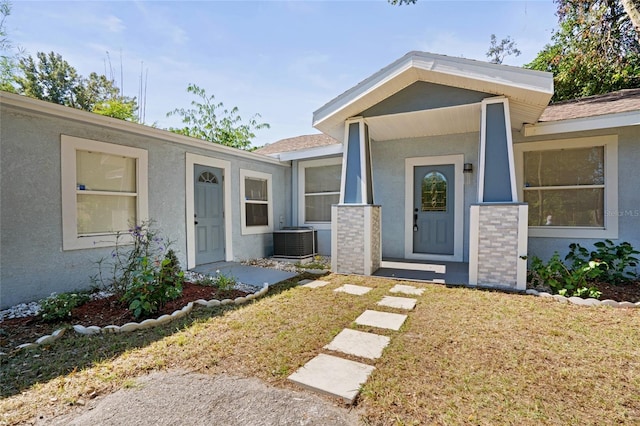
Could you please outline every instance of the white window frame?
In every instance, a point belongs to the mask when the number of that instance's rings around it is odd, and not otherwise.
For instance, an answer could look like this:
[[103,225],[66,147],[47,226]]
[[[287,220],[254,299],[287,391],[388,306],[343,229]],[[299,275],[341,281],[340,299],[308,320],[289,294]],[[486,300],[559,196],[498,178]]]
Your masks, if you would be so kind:
[[[77,197],[76,156],[77,151],[90,151],[133,158],[136,160],[136,210],[137,226],[148,220],[148,154],[147,150],[65,135],[61,135],[61,181],[63,250],[73,250],[114,246],[116,242],[117,232],[107,233],[99,235],[83,236],[78,235],[77,228]],[[131,241],[130,234],[122,235],[119,242],[126,243]]]
[[[273,201],[272,180],[272,174],[264,173],[246,169],[240,169],[240,205],[241,227],[241,235],[261,234],[273,232]],[[264,226],[246,226],[246,210],[245,179],[247,178],[251,178],[265,180],[267,181],[267,201],[266,203],[268,207],[268,225]]]
[[517,187],[520,199],[524,200],[524,152],[597,147],[602,146],[604,150],[604,167],[605,171],[604,182],[604,227],[588,227],[554,226],[550,227],[536,226],[529,226],[529,237],[561,238],[605,238],[614,239],[618,238],[618,140],[617,135],[602,136],[520,143],[514,144],[515,161],[517,176]]
[[[328,166],[342,165],[342,157],[335,157],[331,158],[328,158],[306,161],[298,163],[298,222],[303,226],[311,226],[316,229],[323,229],[327,230],[331,229],[331,219],[325,222],[310,222],[306,221],[306,196],[305,185],[306,169],[310,168]],[[325,195],[338,195],[338,204],[340,201],[341,185],[336,192],[322,193]],[[342,171],[341,173],[341,180],[342,178]]]

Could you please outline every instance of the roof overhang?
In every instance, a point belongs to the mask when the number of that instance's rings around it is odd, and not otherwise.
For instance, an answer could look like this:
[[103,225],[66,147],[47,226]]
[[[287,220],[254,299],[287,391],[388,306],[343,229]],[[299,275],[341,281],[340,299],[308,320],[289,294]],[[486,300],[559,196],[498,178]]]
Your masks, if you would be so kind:
[[211,153],[231,155],[237,157],[249,159],[266,163],[288,166],[286,163],[282,163],[278,160],[267,156],[222,145],[182,135],[165,130],[123,120],[109,117],[48,102],[6,92],[0,91],[0,105],[5,105],[24,110],[75,121],[157,139],[186,146],[196,147]]
[[[344,138],[344,122],[412,84],[421,81],[508,97],[511,108],[512,128],[519,129],[526,123],[535,123],[545,109],[553,94],[553,77],[551,73],[537,71],[421,52],[411,52],[329,102],[313,113],[313,127],[339,140]],[[373,140],[393,139],[451,133],[462,133],[468,126],[473,131],[479,129],[479,119],[480,103],[460,106],[366,118]],[[392,126],[403,131],[393,134],[383,126]],[[461,118],[475,120],[475,125],[461,123]],[[413,128],[418,133],[410,133],[406,126]],[[421,124],[426,119],[431,125]]]
[[525,137],[551,135],[555,134],[594,130],[615,128],[617,127],[640,126],[640,111],[633,111],[620,113],[563,120],[546,122],[541,122],[534,124],[525,124],[522,129],[522,133]]

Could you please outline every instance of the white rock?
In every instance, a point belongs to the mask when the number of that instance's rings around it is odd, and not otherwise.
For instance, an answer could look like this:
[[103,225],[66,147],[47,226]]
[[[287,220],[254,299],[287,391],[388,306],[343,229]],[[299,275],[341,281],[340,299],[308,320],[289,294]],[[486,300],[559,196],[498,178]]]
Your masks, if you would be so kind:
[[618,302],[610,299],[606,299],[606,300],[601,301],[601,306],[606,306],[618,308]]
[[37,347],[38,345],[34,343],[26,343],[18,346],[17,349],[21,349]]
[[216,307],[221,305],[221,301],[216,299],[213,299],[207,302],[207,307]]
[[136,322],[130,322],[121,326],[120,329],[121,332],[129,332],[134,331],[139,329],[139,324]]
[[88,334],[98,334],[102,331],[100,327],[96,326],[90,326],[86,328],[88,332]]
[[619,302],[618,307],[623,308],[635,308],[636,306],[634,303],[626,301],[622,301],[624,302]]
[[540,297],[546,298],[550,298],[554,297],[549,293],[545,292],[541,292],[537,295]]
[[85,327],[81,325],[74,325],[73,327],[74,331],[80,334],[86,335],[87,334],[91,334],[87,332]]
[[567,303],[568,301],[568,299],[564,296],[557,294],[555,295],[552,296],[552,297],[559,302],[563,303]]
[[145,329],[154,327],[158,325],[158,323],[156,319],[147,319],[143,321],[140,324],[139,328],[141,329]]
[[64,327],[53,332],[52,334],[56,339],[62,337],[62,336],[66,331],[66,329]]
[[39,345],[48,344],[54,343],[55,339],[52,335],[46,335],[37,339],[35,343]]
[[246,296],[247,301],[248,300],[252,300],[256,298],[257,296],[254,294],[250,294]]
[[165,324],[171,321],[172,319],[171,315],[165,314],[157,318],[157,320],[159,324]]
[[194,302],[195,303],[203,306],[207,306],[208,302],[206,300],[202,299],[199,299]]
[[529,295],[533,295],[536,296],[540,293],[537,290],[533,289],[527,289],[525,293]]
[[245,304],[244,303],[248,300],[244,297],[238,297],[234,299],[234,303],[237,305]]
[[121,331],[121,327],[119,326],[113,325],[109,325],[104,327],[103,328],[103,332],[106,333],[118,333]]
[[233,300],[231,299],[224,299],[220,301],[221,305],[224,305],[233,304]]

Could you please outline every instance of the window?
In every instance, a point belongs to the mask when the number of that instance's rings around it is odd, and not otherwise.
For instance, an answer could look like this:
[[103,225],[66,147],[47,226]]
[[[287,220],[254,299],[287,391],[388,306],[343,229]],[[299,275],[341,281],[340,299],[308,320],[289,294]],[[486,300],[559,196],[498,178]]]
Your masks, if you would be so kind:
[[61,148],[61,166],[63,229],[63,246],[65,250],[110,246],[115,243],[115,237],[118,232],[126,231],[134,224],[138,224],[147,219],[147,151],[139,149],[62,135]]
[[421,212],[447,212],[447,179],[442,173],[434,171],[425,175],[422,181],[421,190]]
[[617,210],[617,139],[613,137],[597,137],[590,138],[521,144],[514,145],[518,153],[521,199],[529,205],[529,216],[528,221],[531,236],[617,238],[617,214],[611,214]]
[[341,182],[342,164],[342,158],[331,158],[327,159],[315,160],[299,163],[299,195],[300,199],[299,216],[299,222],[302,224],[311,224],[318,228],[329,227],[331,220],[331,205],[339,203]]
[[240,174],[242,234],[252,234],[273,232],[272,184],[272,178],[270,174],[241,169]]

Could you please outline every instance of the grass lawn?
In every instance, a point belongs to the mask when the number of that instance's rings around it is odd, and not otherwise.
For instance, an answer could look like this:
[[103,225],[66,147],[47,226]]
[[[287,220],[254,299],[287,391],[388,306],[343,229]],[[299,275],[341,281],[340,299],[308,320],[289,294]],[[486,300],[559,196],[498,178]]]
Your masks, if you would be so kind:
[[[448,424],[494,425],[499,424],[640,424],[640,310],[580,307],[540,298],[413,283],[427,289],[399,333],[356,327],[393,337],[382,358],[373,363],[376,368],[356,402],[364,413],[363,424]],[[286,377],[320,352],[344,327],[354,327],[353,321],[366,309],[382,309],[375,305],[397,281],[359,277],[329,275],[329,286],[316,289],[300,288],[286,282],[275,287],[263,299],[245,306],[195,310],[187,319],[154,329],[127,334],[86,337],[66,336],[49,347],[20,351],[0,358],[0,424],[24,422],[44,411],[63,413],[79,401],[132,385],[134,378],[150,371],[177,368],[209,374],[222,373],[257,377],[275,386],[297,388]],[[332,292],[339,284],[348,283],[369,285],[375,289],[362,297]]]

